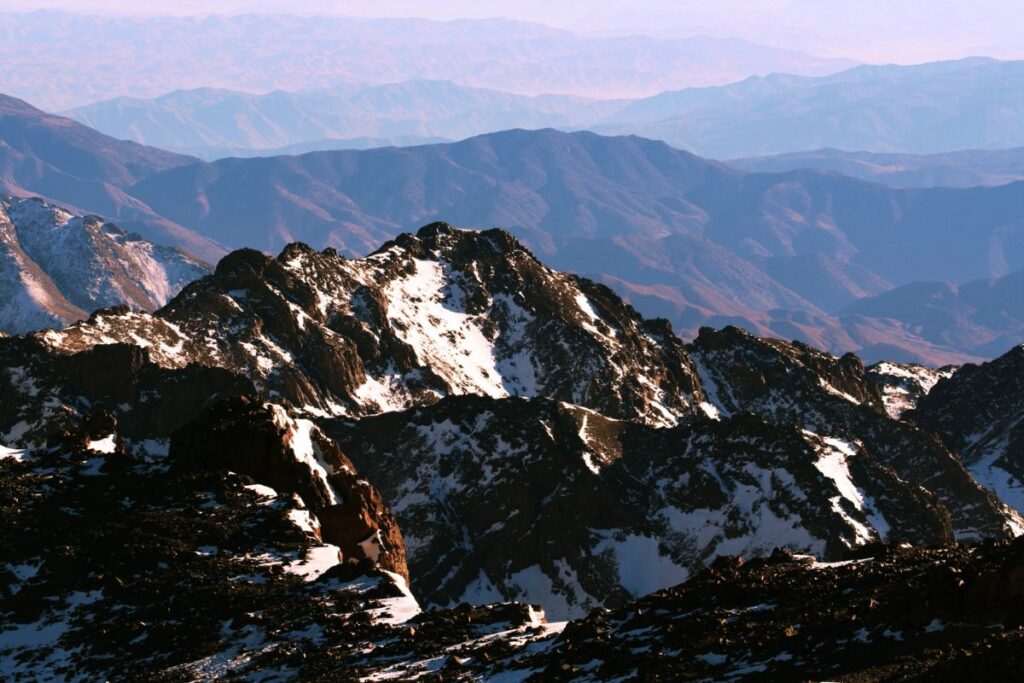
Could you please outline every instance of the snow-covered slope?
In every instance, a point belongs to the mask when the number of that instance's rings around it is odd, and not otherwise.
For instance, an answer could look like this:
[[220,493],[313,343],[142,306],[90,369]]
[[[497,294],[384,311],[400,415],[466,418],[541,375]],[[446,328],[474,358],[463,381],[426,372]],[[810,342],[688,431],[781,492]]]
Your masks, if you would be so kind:
[[44,327],[58,327],[84,318],[96,308],[125,304],[138,309],[153,310],[165,304],[186,284],[208,273],[208,268],[199,261],[177,250],[156,245],[124,232],[94,216],[77,216],[37,199],[9,198],[0,202],[0,329],[13,333],[21,333]]

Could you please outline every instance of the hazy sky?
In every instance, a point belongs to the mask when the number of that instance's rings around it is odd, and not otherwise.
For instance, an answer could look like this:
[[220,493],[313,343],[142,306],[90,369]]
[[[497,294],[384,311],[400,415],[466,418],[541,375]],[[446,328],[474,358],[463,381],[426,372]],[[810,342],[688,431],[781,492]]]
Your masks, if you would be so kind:
[[502,16],[569,28],[578,31],[609,33],[639,33],[661,37],[683,37],[696,34],[734,37],[831,56],[843,56],[867,62],[918,62],[980,54],[1004,58],[1024,58],[1024,0],[640,0],[620,1],[596,0],[320,0],[182,0],[140,3],[136,0],[4,0],[3,8],[14,10],[57,8],[85,11],[180,14],[255,12],[330,13],[360,16],[422,17],[442,20]]

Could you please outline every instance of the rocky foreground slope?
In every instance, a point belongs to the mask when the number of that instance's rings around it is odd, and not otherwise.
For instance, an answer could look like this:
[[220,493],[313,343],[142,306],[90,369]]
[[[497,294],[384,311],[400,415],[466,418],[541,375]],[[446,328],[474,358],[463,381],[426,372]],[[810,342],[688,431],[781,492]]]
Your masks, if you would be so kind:
[[83,319],[96,308],[120,304],[151,311],[164,305],[188,283],[207,274],[209,270],[204,263],[176,249],[159,246],[127,233],[97,217],[76,215],[38,199],[19,199],[11,197],[0,202],[0,329],[12,333],[22,333],[46,327],[60,327]]
[[[0,525],[5,543],[0,585],[0,671],[11,681],[119,678],[138,680],[448,680],[954,680],[1012,680],[1024,674],[1021,646],[1024,540],[927,549],[872,543],[844,562],[827,564],[781,550],[746,562],[725,555],[681,585],[569,623],[548,623],[537,607],[505,603],[422,611],[406,587],[391,518],[375,506],[372,490],[339,468],[325,479],[303,455],[301,423],[279,419],[279,409],[247,398],[219,403],[172,440],[169,454],[108,435],[111,424],[95,419],[43,452],[3,451],[0,461]],[[332,544],[303,496],[332,491],[350,496],[349,481],[372,493],[356,497],[330,533],[366,532],[366,519],[393,545],[376,557],[357,546]],[[252,441],[218,441],[219,424],[265,434],[264,449],[250,450]],[[199,441],[218,444],[218,451],[190,450]],[[243,472],[230,471],[242,458],[250,466]]]
[[[32,680],[48,672],[161,672],[172,678],[408,677],[419,672],[451,677],[611,678],[641,674],[698,678],[777,671],[797,679],[811,671],[856,673],[866,660],[835,658],[789,639],[814,621],[846,646],[864,641],[871,663],[905,661],[923,648],[1012,635],[986,621],[1007,594],[999,580],[978,614],[953,614],[958,603],[925,605],[942,624],[975,624],[931,637],[882,620],[846,634],[846,617],[864,595],[898,604],[920,588],[948,603],[928,565],[979,577],[987,564],[1016,575],[1012,538],[1024,531],[1021,514],[975,480],[949,420],[928,423],[944,395],[971,397],[970,368],[906,396],[919,407],[894,420],[891,378],[917,371],[903,366],[866,369],[854,355],[837,358],[800,344],[760,339],[735,328],[704,330],[692,344],[682,345],[664,321],[644,320],[603,286],[546,268],[504,231],[468,232],[435,223],[358,261],[294,244],[275,259],[247,249],[233,254],[155,313],[107,308],[64,330],[0,339],[0,520],[7,549],[0,565],[0,665],[13,676]],[[875,555],[873,562],[822,567],[780,556],[739,571],[728,557],[764,558],[779,547],[835,563]],[[993,384],[1007,418],[989,426],[1010,435],[1016,383]],[[761,587],[772,598],[750,603],[752,617],[730,601],[749,580],[747,600]],[[556,639],[541,610],[554,620],[577,619]],[[907,644],[888,649],[884,626],[907,637]],[[999,543],[972,554],[952,541]],[[941,551],[891,550],[900,543],[951,548]],[[818,588],[822,595],[789,590],[796,583]],[[966,415],[982,424],[990,413],[980,409]],[[739,618],[735,638],[721,633]],[[748,625],[764,637],[740,636]]]

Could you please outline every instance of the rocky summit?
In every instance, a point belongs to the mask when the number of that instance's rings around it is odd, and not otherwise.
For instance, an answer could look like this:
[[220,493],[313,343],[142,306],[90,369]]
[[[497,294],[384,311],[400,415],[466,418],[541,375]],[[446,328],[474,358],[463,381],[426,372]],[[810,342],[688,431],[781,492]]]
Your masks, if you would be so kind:
[[433,224],[412,235],[403,235],[365,259],[350,260],[329,249],[319,253],[301,244],[291,245],[276,259],[251,250],[236,251],[221,261],[212,276],[193,283],[165,307],[151,315],[120,309],[97,312],[89,321],[38,337],[59,353],[75,352],[114,342],[143,344],[155,364],[173,369],[195,364],[226,368],[249,378],[261,391],[313,416],[366,415],[431,403],[446,395],[550,397],[589,407],[615,417],[669,426],[705,409],[698,379],[682,345],[665,322],[646,321],[605,287],[545,267],[505,231],[461,232],[445,224]]
[[1023,526],[1013,454],[1020,409],[1020,348],[989,365],[935,370],[889,363],[866,368],[853,354],[838,358],[802,344],[757,337],[737,328],[706,329],[685,345],[665,321],[644,319],[606,287],[548,268],[503,230],[464,231],[439,223],[397,238],[363,259],[291,244],[276,258],[251,250],[236,251],[152,313],[135,300],[99,310],[73,325],[0,340],[0,670],[10,679],[264,680],[527,680],[918,679],[961,676],[979,654],[1004,678],[1016,676]]

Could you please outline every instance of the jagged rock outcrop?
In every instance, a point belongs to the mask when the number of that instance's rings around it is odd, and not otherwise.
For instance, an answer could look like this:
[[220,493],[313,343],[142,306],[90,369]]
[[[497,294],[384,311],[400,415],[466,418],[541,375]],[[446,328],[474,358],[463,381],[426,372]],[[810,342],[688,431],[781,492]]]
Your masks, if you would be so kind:
[[[760,339],[734,328],[705,332],[685,347],[664,322],[646,321],[604,287],[544,267],[504,231],[469,232],[438,223],[389,243],[371,257],[354,260],[292,244],[276,259],[251,250],[237,251],[154,314],[118,308],[99,310],[85,323],[1,342],[0,444],[27,449],[60,442],[84,419],[110,424],[131,444],[175,440],[213,464],[222,460],[221,439],[249,444],[261,463],[288,461],[291,441],[301,430],[340,473],[350,456],[383,497],[360,498],[360,510],[393,508],[407,538],[412,585],[432,604],[518,599],[542,604],[559,618],[601,605],[616,606],[691,575],[722,554],[757,555],[780,545],[834,559],[856,546],[881,540],[931,544],[956,539],[1004,538],[1024,530],[1022,519],[974,481],[952,450],[929,432],[890,417],[882,383],[852,355],[837,358],[799,344]],[[330,503],[315,477],[302,484],[278,468],[254,471],[249,460],[226,465],[232,471],[271,478],[261,484],[298,493],[320,522],[320,537],[356,558],[364,541],[379,530],[386,549],[399,532],[385,523],[348,524],[349,537],[327,531],[334,514],[351,520],[351,513]],[[209,410],[220,410],[220,427],[202,439],[190,435]],[[342,441],[342,450],[316,440],[312,419]],[[222,401],[244,395],[260,397],[243,408]],[[399,558],[384,558],[401,572]]]
[[0,443],[25,448],[38,448],[75,429],[80,422],[93,414],[108,413],[116,420],[119,434],[131,440],[166,442],[175,431],[196,418],[211,399],[255,393],[255,387],[248,379],[221,368],[194,364],[178,369],[164,368],[151,362],[149,348],[128,344],[102,344],[75,354],[58,353],[34,337],[15,337],[2,340],[0,352]]
[[633,598],[679,583],[721,554],[759,555],[781,546],[831,559],[841,559],[854,547],[883,540],[929,545],[952,541],[949,513],[933,494],[906,483],[862,447],[788,426],[775,426],[750,413],[668,429],[609,419],[585,408],[544,400],[455,397],[428,407],[328,425],[358,466],[392,504],[408,541],[413,587],[427,603],[441,606],[515,599],[540,603],[552,618],[578,617],[596,607],[621,606]]
[[46,327],[59,327],[85,318],[96,308],[125,304],[137,309],[152,311],[165,304],[187,284],[209,272],[208,266],[197,259],[176,249],[155,245],[136,235],[128,234],[99,217],[76,215],[38,199],[8,198],[0,201],[0,329],[17,334]]
[[682,345],[664,321],[646,321],[605,287],[546,268],[508,234],[498,230],[470,232],[435,223],[412,235],[403,235],[366,259],[348,260],[329,249],[320,253],[302,245],[290,245],[276,260],[251,250],[236,251],[220,262],[213,276],[195,282],[155,315],[107,312],[84,323],[40,337],[56,350],[71,352],[114,341],[147,343],[153,361],[167,368],[194,363],[227,368],[246,376],[268,394],[315,415],[364,415],[430,403],[445,395],[544,396],[587,406],[610,416],[669,426],[702,411],[703,393]]
[[1024,532],[1024,520],[989,490],[976,483],[955,452],[950,450],[936,435],[907,422],[890,419],[880,385],[869,378],[860,360],[851,354],[838,358],[795,342],[759,338],[731,326],[719,331],[704,328],[687,350],[696,367],[708,399],[723,416],[748,410],[777,425],[796,425],[823,436],[838,438],[859,445],[877,461],[893,469],[901,479],[935,493],[949,509],[955,535],[960,540],[1007,537]]
[[225,469],[251,477],[258,483],[285,495],[294,495],[309,512],[308,531],[318,540],[339,547],[342,559],[368,560],[409,580],[402,534],[377,490],[365,479],[358,476],[355,467],[332,440],[327,438],[311,421],[291,418],[280,406],[263,403],[251,397],[242,396],[215,404],[206,414],[176,432],[170,442],[170,459],[205,469]]
[[950,448],[956,450],[975,477],[1018,511],[1024,512],[1024,347],[1018,346],[999,358],[982,365],[965,365],[949,378],[937,384],[931,392],[919,402],[916,409],[905,414],[907,419],[940,435]]

